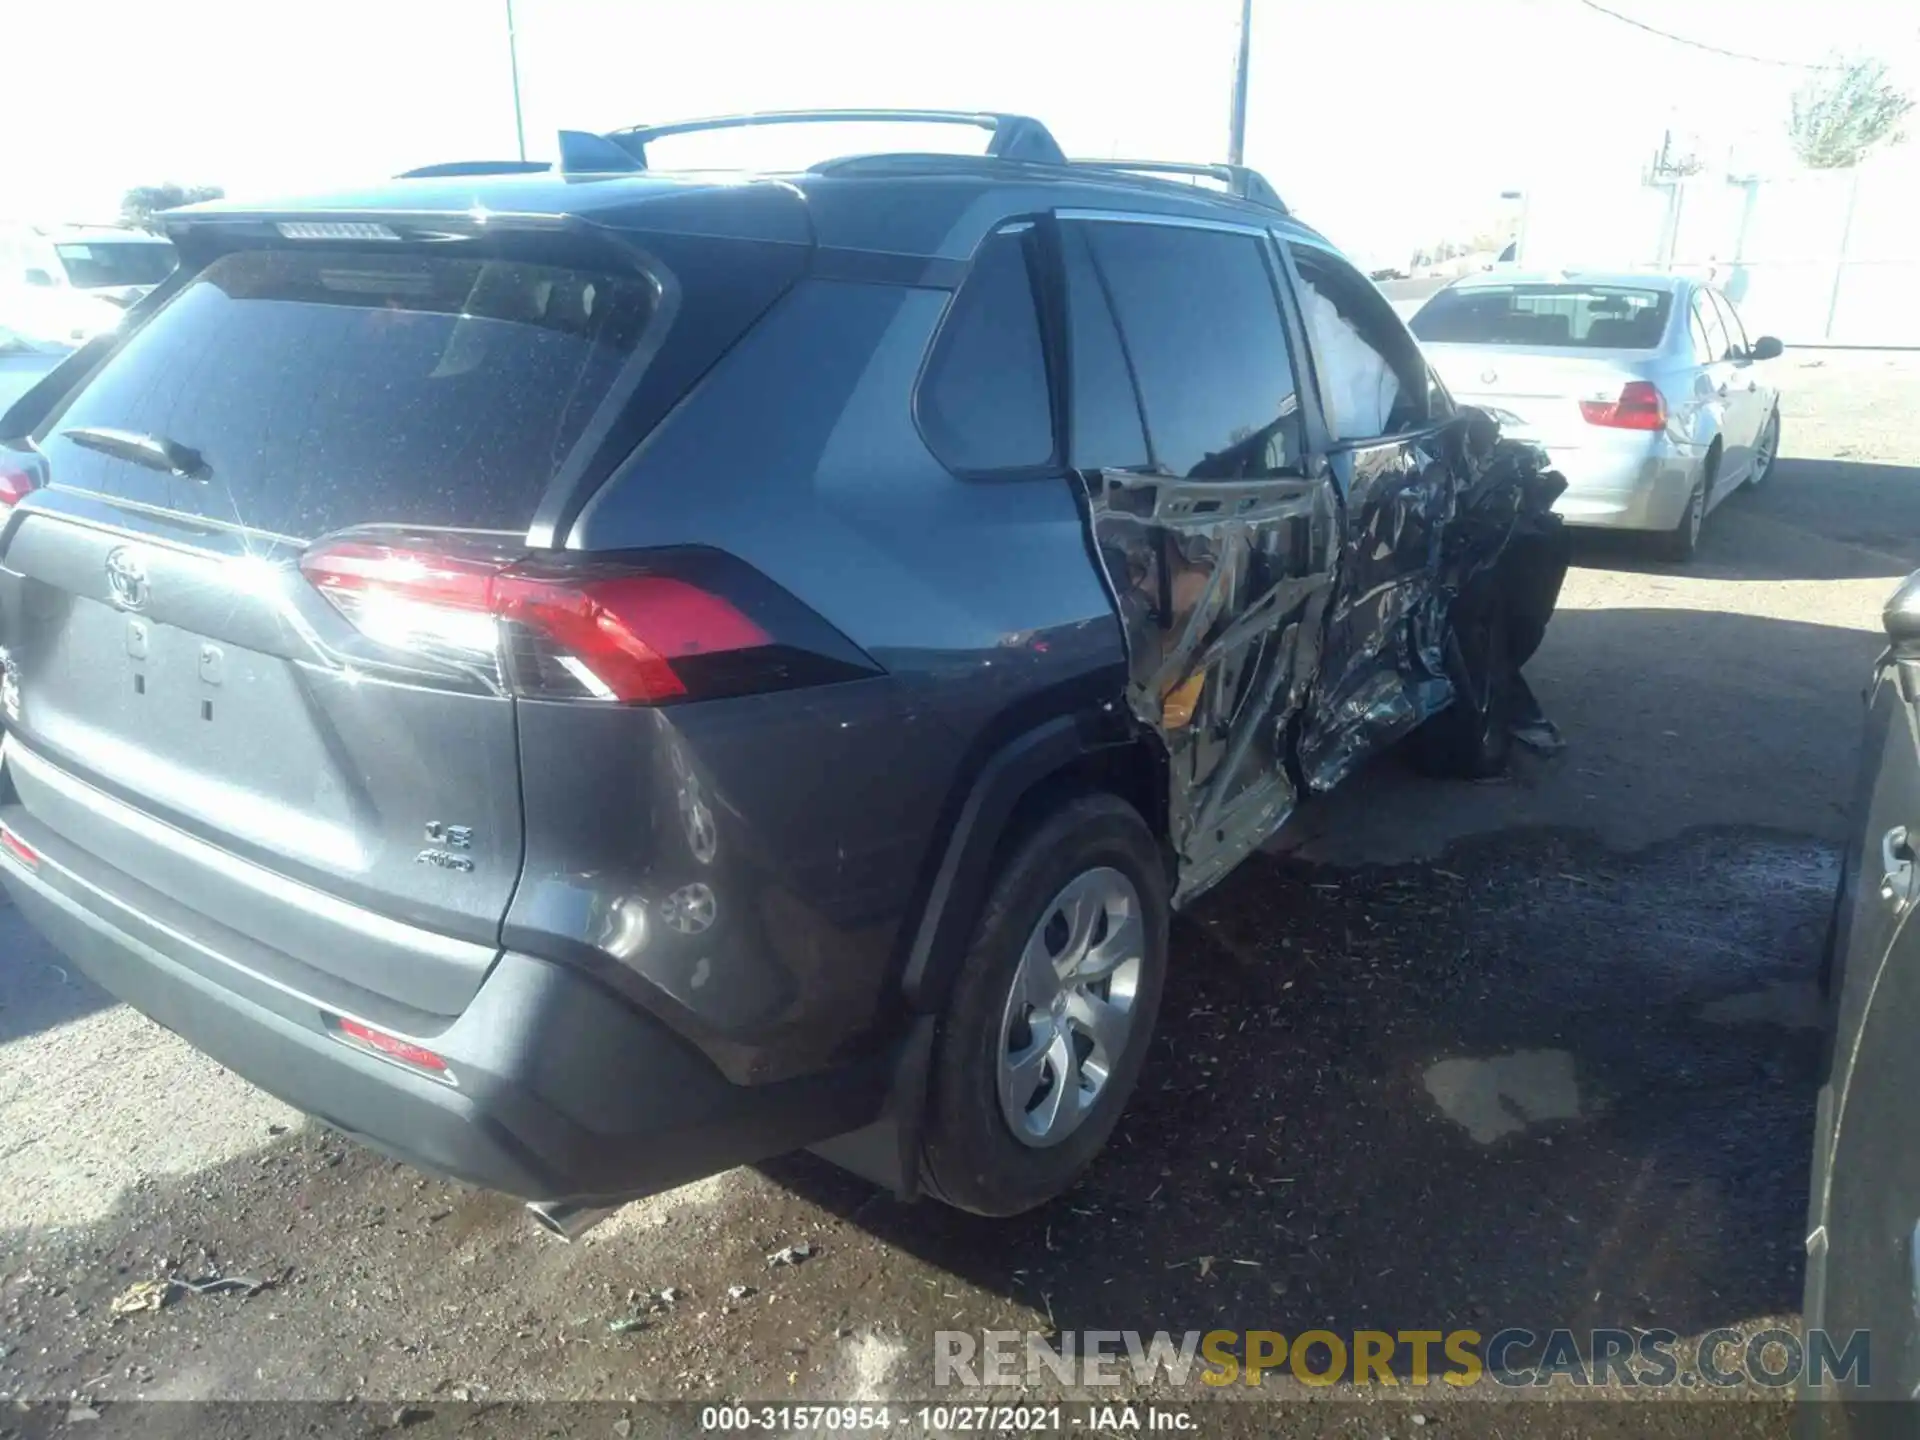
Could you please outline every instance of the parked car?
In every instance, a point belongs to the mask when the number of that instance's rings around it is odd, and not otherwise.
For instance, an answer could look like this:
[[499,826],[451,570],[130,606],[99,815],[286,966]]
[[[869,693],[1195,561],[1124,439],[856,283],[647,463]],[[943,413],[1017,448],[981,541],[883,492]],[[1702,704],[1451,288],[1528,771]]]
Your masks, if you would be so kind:
[[1869,1364],[1853,1385],[1803,1391],[1803,1399],[1833,1402],[1806,1407],[1806,1434],[1879,1436],[1906,1428],[1920,1375],[1920,1145],[1915,1144],[1910,1106],[1920,1084],[1920,923],[1914,916],[1920,897],[1920,572],[1900,587],[1883,612],[1889,647],[1877,662],[1868,696],[1861,764],[1821,975],[1830,1020],[1812,1163],[1804,1285],[1804,1322],[1809,1334],[1823,1328],[1839,1351],[1856,1331],[1869,1332]]
[[997,1215],[1033,1207],[1069,1186],[1107,1139],[1140,1072],[1168,974],[1168,911],[1193,900],[1362,759],[1409,735],[1430,767],[1475,775],[1498,769],[1527,702],[1519,667],[1542,637],[1565,565],[1553,474],[1479,412],[1455,407],[1377,291],[1251,172],[1221,168],[1222,195],[1110,163],[1071,164],[1031,119],[909,114],[991,131],[987,156],[864,155],[777,177],[648,173],[646,144],[686,125],[564,138],[560,174],[477,162],[276,207],[217,205],[167,217],[183,264],[96,366],[13,422],[0,469],[18,499],[0,533],[1,874],[25,914],[102,985],[274,1094],[396,1156],[534,1201],[549,1227],[577,1232],[600,1206],[805,1145],[896,1188]]
[[1783,348],[1773,336],[1749,339],[1736,308],[1720,291],[1686,278],[1664,274],[1500,271],[1464,279],[1433,296],[1410,321],[1430,360],[1457,396],[1495,412],[1509,433],[1539,442],[1569,485],[1556,508],[1569,524],[1651,532],[1668,558],[1684,561],[1694,555],[1705,516],[1734,489],[1764,482],[1779,451],[1779,392],[1767,365]]
[[157,285],[176,265],[172,244],[163,236],[121,227],[44,226],[0,229],[0,323],[20,334],[42,342],[73,346],[115,329],[129,305]]

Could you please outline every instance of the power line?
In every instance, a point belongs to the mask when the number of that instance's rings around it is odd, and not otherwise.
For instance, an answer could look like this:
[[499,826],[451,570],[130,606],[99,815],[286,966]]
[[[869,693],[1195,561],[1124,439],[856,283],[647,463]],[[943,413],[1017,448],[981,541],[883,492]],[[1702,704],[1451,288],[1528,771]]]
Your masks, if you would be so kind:
[[1661,30],[1635,18],[1609,9],[1593,0],[1576,0],[1582,5],[1591,10],[1663,39],[1723,57],[1782,68],[1813,71],[1831,71],[1846,68],[1841,66],[1786,60],[1743,53]]

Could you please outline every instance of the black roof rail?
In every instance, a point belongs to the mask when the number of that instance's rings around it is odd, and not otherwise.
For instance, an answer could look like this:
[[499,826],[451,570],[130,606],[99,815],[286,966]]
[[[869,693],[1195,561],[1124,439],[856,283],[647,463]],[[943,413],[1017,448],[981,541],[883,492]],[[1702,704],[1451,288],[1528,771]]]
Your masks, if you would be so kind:
[[[973,126],[990,132],[985,158],[1159,177],[1173,176],[1216,179],[1230,195],[1285,215],[1290,213],[1271,184],[1257,170],[1237,165],[1127,159],[1068,159],[1044,124],[1031,117],[1006,113],[910,109],[816,109],[755,112],[624,128],[603,136],[581,131],[560,130],[558,165],[535,161],[466,161],[427,165],[403,172],[399,178],[529,173],[552,170],[567,175],[632,173],[647,170],[646,145],[667,136],[720,130],[807,123],[917,123]],[[830,162],[815,169],[839,168],[859,160],[907,159],[930,160],[933,156],[863,156]]]
[[626,150],[643,169],[646,164],[645,146],[653,140],[669,136],[715,130],[804,123],[918,123],[974,126],[991,132],[986,154],[997,158],[1054,164],[1066,164],[1066,156],[1044,124],[1030,117],[1004,113],[906,109],[822,109],[747,113],[648,126],[639,125],[611,132],[606,138]]
[[1239,165],[1123,159],[1076,159],[1069,162],[1076,167],[1096,168],[1151,175],[1172,175],[1214,179],[1224,184],[1229,195],[1286,214],[1290,213],[1274,188],[1258,170]]

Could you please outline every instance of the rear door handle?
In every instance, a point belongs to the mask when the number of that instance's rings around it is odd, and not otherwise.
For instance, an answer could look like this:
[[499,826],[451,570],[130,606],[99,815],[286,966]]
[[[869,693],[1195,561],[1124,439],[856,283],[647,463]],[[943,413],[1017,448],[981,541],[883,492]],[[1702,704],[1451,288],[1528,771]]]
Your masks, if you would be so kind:
[[1881,897],[1897,910],[1903,910],[1913,901],[1920,876],[1916,871],[1915,857],[1906,826],[1894,826],[1882,838],[1881,857],[1883,872],[1880,887]]

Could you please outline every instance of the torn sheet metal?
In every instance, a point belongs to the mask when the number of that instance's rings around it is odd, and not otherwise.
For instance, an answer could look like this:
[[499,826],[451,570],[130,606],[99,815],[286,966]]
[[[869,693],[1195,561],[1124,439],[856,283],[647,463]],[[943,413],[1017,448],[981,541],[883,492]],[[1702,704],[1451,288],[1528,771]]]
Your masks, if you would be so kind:
[[[1298,744],[1302,777],[1315,793],[1330,790],[1364,759],[1395,742],[1455,701],[1456,687],[1448,641],[1458,602],[1478,576],[1489,577],[1475,588],[1474,602],[1508,607],[1509,661],[1517,669],[1537,646],[1553,609],[1566,565],[1564,531],[1550,507],[1565,485],[1535,446],[1497,439],[1497,428],[1482,413],[1469,410],[1439,434],[1436,454],[1412,444],[1392,444],[1354,452],[1347,492],[1347,536],[1329,613],[1327,642]],[[1528,742],[1545,741],[1552,731],[1516,673]]]
[[1334,578],[1338,528],[1331,484],[1295,478],[1213,482],[1107,472],[1089,496],[1095,539],[1122,617],[1129,660],[1128,706],[1135,719],[1161,736],[1169,757],[1171,837],[1179,857],[1178,899],[1207,888],[1284,821],[1298,800],[1285,741],[1289,721],[1303,704],[1317,665],[1323,608]]
[[[1129,662],[1128,709],[1167,747],[1171,836],[1179,861],[1176,904],[1202,893],[1284,823],[1304,794],[1329,790],[1359,764],[1455,702],[1460,650],[1449,639],[1456,608],[1472,583],[1472,603],[1504,605],[1514,669],[1537,648],[1567,564],[1564,534],[1550,507],[1564,485],[1535,448],[1497,439],[1497,427],[1481,412],[1469,410],[1424,439],[1364,444],[1336,454],[1331,477],[1212,482],[1106,472],[1090,485],[1093,534],[1123,621]],[[1551,740],[1552,728],[1520,681],[1513,730],[1533,743]]]

